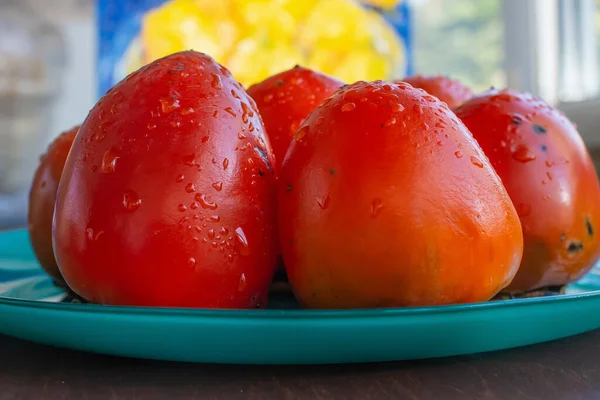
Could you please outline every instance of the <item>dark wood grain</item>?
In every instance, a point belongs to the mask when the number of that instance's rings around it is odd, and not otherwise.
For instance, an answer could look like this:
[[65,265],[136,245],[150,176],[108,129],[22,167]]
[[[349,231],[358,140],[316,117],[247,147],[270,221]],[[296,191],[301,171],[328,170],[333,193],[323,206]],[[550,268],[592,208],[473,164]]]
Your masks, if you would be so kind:
[[432,360],[377,364],[330,366],[236,366],[175,363],[147,361],[90,354],[37,345],[6,337],[0,335],[0,400],[35,399],[95,400],[122,399],[311,399],[511,399],[600,399],[600,330],[568,339],[517,349],[485,354]]

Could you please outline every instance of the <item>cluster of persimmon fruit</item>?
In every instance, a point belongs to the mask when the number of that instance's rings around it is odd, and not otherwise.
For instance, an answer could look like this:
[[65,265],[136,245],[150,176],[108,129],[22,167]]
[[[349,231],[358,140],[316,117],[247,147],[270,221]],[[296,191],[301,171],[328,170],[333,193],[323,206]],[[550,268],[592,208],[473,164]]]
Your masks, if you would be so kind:
[[116,305],[210,308],[265,308],[276,270],[283,268],[297,301],[305,308],[333,309],[426,306],[490,301],[499,293],[524,293],[543,288],[563,286],[585,275],[600,257],[600,188],[593,162],[575,125],[559,110],[533,95],[506,88],[475,93],[453,78],[415,75],[396,81],[342,82],[322,73],[297,66],[246,88],[210,56],[187,50],[153,61],[119,82],[96,103],[81,125],[56,137],[42,157],[31,187],[29,225],[32,247],[41,265],[55,281],[87,302]]

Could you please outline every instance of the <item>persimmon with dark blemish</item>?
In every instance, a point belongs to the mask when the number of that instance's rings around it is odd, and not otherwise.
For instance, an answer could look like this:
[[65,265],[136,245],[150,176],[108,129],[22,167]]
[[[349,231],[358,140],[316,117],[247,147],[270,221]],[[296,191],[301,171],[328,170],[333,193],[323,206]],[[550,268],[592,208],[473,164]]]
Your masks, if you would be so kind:
[[594,236],[594,229],[592,224],[588,216],[586,219],[586,226],[587,232],[589,236]]
[[[600,223],[600,186],[593,162],[575,126],[558,110],[529,94],[506,89],[501,91],[490,90],[476,96],[455,110],[456,114],[467,126],[486,154],[502,180],[518,211],[527,210],[519,213],[524,235],[524,255],[519,271],[507,291],[514,293],[567,284],[579,279],[588,272],[600,257],[600,238],[594,235],[594,227]],[[522,117],[519,124],[514,124],[516,114]]]

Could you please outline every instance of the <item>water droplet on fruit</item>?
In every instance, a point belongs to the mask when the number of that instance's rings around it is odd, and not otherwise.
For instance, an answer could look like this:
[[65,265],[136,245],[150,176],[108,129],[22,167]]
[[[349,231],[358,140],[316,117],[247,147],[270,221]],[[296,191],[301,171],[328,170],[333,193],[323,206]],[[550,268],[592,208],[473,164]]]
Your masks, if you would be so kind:
[[127,211],[132,212],[136,211],[141,205],[142,204],[142,200],[137,193],[131,190],[128,190],[124,192],[122,199],[122,203],[124,207]]
[[421,105],[417,103],[418,104],[414,104],[413,109],[414,112],[418,114],[416,115],[422,115],[423,113],[423,109]]
[[186,177],[182,174],[181,174],[176,177],[176,182],[179,183],[183,182],[185,178]]
[[196,261],[194,257],[190,257],[188,260],[188,267],[193,268],[196,266]]
[[223,186],[223,183],[221,182],[214,182],[213,184],[212,182],[212,187],[217,191],[221,191]]
[[250,124],[248,126],[248,130],[249,132],[253,132],[255,129],[254,125],[253,125],[251,121]]
[[547,170],[546,174],[549,180],[552,181],[553,177],[551,173],[548,171]]
[[215,202],[211,201],[203,194],[197,193],[195,196],[195,200],[199,202],[202,207],[202,208],[214,210],[217,208],[217,204]]
[[244,232],[242,228],[240,227],[239,227],[235,229],[235,236],[237,243],[238,250],[241,255],[246,256],[250,254],[250,249],[248,241]]
[[215,231],[212,229],[209,230],[207,235],[210,240],[211,238],[211,240],[215,238]]
[[368,98],[367,97],[363,97],[358,101],[363,102],[367,102],[368,100]]
[[214,215],[210,217],[210,220],[213,222],[219,222],[220,220],[220,216],[216,215]]
[[218,243],[216,241],[212,241],[214,242],[211,242],[211,246],[214,248],[217,248],[218,247]]
[[223,89],[222,88],[222,85],[220,77],[217,74],[213,73],[212,72],[212,77],[211,86],[216,89],[219,90]]
[[227,169],[227,168],[229,164],[229,161],[226,157],[223,161],[223,168],[226,169]]
[[225,108],[225,111],[234,117],[238,116],[237,115],[234,110],[230,107],[226,107],[228,108]]
[[302,140],[306,135],[309,131],[309,126],[307,125],[305,125],[297,131],[294,135],[294,139],[298,142]]
[[161,108],[162,112],[166,114],[171,112],[180,107],[179,100],[168,97],[164,97],[159,99],[161,106]]
[[403,105],[399,103],[394,103],[393,105],[392,103],[391,111],[394,112],[401,112],[405,109]]
[[254,113],[250,107],[244,102],[242,102],[241,105],[243,113],[248,115],[249,117],[253,117],[254,115]]
[[321,198],[317,199],[317,202],[320,208],[324,210],[328,208],[328,205],[330,200],[330,196],[328,195]]
[[194,210],[198,208],[199,206],[197,202],[193,202],[190,204],[190,208]]
[[221,227],[221,229],[219,231],[220,234],[223,235],[227,235],[229,231],[226,227]]
[[180,212],[184,212],[188,209],[187,208],[184,204],[179,204],[178,207],[177,207]]
[[387,127],[391,126],[397,123],[396,118],[392,117],[393,118],[390,118],[386,121],[384,122],[384,126]]
[[315,122],[316,127],[317,126],[322,124],[324,120],[324,118],[323,117],[319,117]]
[[187,116],[193,114],[195,112],[194,108],[190,107],[183,109],[180,113],[180,115],[185,116]]
[[237,99],[240,99],[239,95],[237,93],[233,88],[231,91],[232,96]]
[[267,104],[271,102],[273,98],[273,94],[268,94],[264,96],[263,100],[265,104]]
[[512,154],[512,157],[516,160],[520,162],[525,163],[532,161],[536,159],[536,156],[531,149],[523,145],[519,145],[516,149]]
[[102,159],[101,168],[101,173],[111,173],[115,172],[118,159],[120,158],[114,149],[110,147],[104,154]]
[[192,193],[196,191],[196,188],[194,184],[192,183],[188,183],[185,187],[185,191],[188,193]]
[[512,96],[511,96],[508,94],[504,93],[500,93],[492,97],[492,100],[496,100],[508,102],[512,102]]
[[460,150],[455,152],[454,153],[455,157],[460,158],[464,157],[463,156],[462,152]]
[[471,163],[477,167],[479,168],[483,168],[483,164],[481,160],[475,156],[471,156],[470,159]]
[[355,103],[351,102],[345,104],[341,107],[341,111],[344,112],[348,112],[353,111],[356,107]]
[[383,203],[381,199],[377,198],[373,200],[371,204],[371,214],[372,218],[376,218],[380,213],[383,207]]
[[238,286],[238,290],[239,292],[243,292],[247,286],[246,278],[244,273],[242,273],[240,277],[239,285]]

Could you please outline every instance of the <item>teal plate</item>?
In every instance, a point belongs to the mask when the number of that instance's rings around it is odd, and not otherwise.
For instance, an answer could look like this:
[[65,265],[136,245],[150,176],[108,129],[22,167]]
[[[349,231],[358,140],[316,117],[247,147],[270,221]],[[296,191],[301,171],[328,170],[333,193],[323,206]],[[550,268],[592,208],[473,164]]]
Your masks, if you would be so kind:
[[328,311],[301,310],[288,299],[273,298],[269,310],[216,310],[119,307],[61,302],[65,296],[42,271],[34,258],[26,230],[0,232],[0,333],[48,345],[119,356],[177,361],[249,364],[309,364],[374,362],[439,357],[497,350],[544,342],[600,328],[600,266],[596,268],[578,283],[568,287],[566,294],[545,297],[497,301],[465,305],[416,308]]

